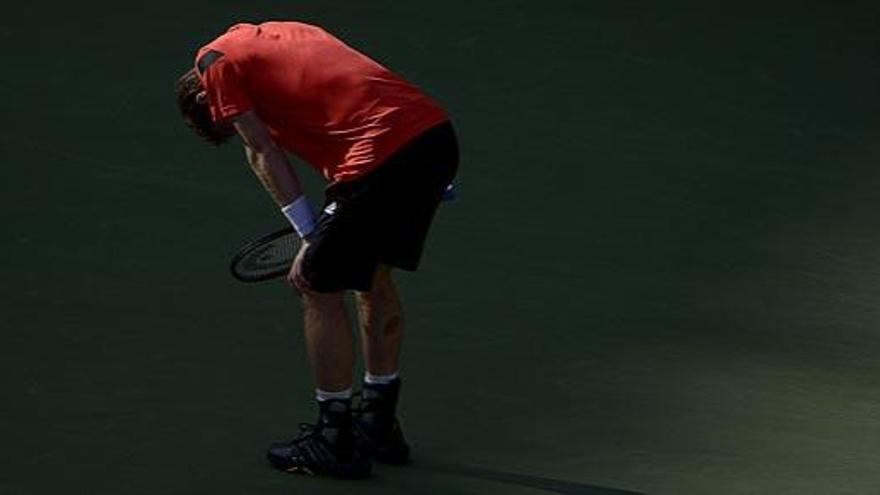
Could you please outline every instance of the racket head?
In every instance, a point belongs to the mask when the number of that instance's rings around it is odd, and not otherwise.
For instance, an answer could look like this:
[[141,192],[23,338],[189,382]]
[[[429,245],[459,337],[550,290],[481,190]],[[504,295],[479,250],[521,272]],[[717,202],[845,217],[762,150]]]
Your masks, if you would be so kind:
[[244,282],[257,282],[271,279],[286,275],[289,271],[301,245],[301,239],[292,227],[286,227],[263,236],[247,243],[234,255],[230,263],[230,271],[237,280]]

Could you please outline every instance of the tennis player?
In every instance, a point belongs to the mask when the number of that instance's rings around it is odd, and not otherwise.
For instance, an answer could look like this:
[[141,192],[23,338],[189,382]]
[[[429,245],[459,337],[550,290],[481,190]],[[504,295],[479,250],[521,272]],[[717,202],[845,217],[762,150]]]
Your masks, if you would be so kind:
[[[218,146],[237,134],[242,138],[249,166],[304,241],[287,278],[303,299],[305,340],[314,378],[318,412],[317,424],[307,425],[295,440],[271,445],[267,453],[270,464],[284,471],[350,478],[369,476],[372,460],[392,464],[407,463],[410,451],[395,414],[401,387],[399,356],[404,330],[402,305],[392,279],[392,267],[413,271],[418,267],[428,229],[446,186],[451,183],[458,165],[458,144],[446,111],[418,88],[319,27],[297,22],[268,22],[260,24],[238,24],[197,51],[194,67],[177,81],[177,100],[185,121],[200,137]],[[354,337],[343,299],[348,290],[355,292],[366,371],[359,405],[352,408]],[[318,170],[329,182],[321,211],[315,215],[287,155],[291,152]]]

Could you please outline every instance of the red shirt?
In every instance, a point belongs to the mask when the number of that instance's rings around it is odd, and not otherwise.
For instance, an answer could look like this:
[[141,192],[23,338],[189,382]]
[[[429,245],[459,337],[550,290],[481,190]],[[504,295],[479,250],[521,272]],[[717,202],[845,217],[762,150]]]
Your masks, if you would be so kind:
[[333,182],[350,180],[362,176],[380,164],[404,144],[424,131],[448,119],[444,110],[416,87],[320,28],[297,22],[269,22],[257,25],[239,23],[198,51],[196,62],[210,50],[223,54],[206,68],[202,76],[212,117],[216,121],[226,120],[252,109],[267,126],[276,144],[299,156]]

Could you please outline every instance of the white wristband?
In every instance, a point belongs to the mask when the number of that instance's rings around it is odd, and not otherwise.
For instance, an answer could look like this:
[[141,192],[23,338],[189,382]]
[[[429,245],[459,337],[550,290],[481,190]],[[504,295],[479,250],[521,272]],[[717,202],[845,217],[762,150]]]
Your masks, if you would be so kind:
[[293,226],[301,238],[303,238],[310,234],[315,229],[316,223],[315,215],[305,195],[301,195],[298,199],[285,206],[281,209],[283,213]]

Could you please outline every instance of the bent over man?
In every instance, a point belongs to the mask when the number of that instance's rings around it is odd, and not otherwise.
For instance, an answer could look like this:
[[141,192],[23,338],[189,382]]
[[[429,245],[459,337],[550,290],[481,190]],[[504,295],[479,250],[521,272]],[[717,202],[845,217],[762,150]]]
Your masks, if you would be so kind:
[[[304,241],[287,278],[303,299],[305,341],[314,378],[319,413],[316,425],[308,425],[295,440],[269,446],[268,461],[284,471],[352,478],[369,475],[372,459],[389,464],[404,464],[410,453],[395,413],[400,391],[399,360],[404,325],[401,303],[392,278],[392,268],[416,271],[433,214],[458,165],[458,144],[446,112],[418,88],[320,28],[297,22],[269,22],[260,24],[238,24],[197,51],[194,67],[179,78],[176,97],[185,120],[196,133],[213,144],[224,143],[237,133],[241,137],[250,167]],[[290,151],[315,168],[329,181],[322,211],[316,217],[287,158]],[[366,371],[359,407],[352,409],[354,339],[344,301],[347,290],[355,292]]]

